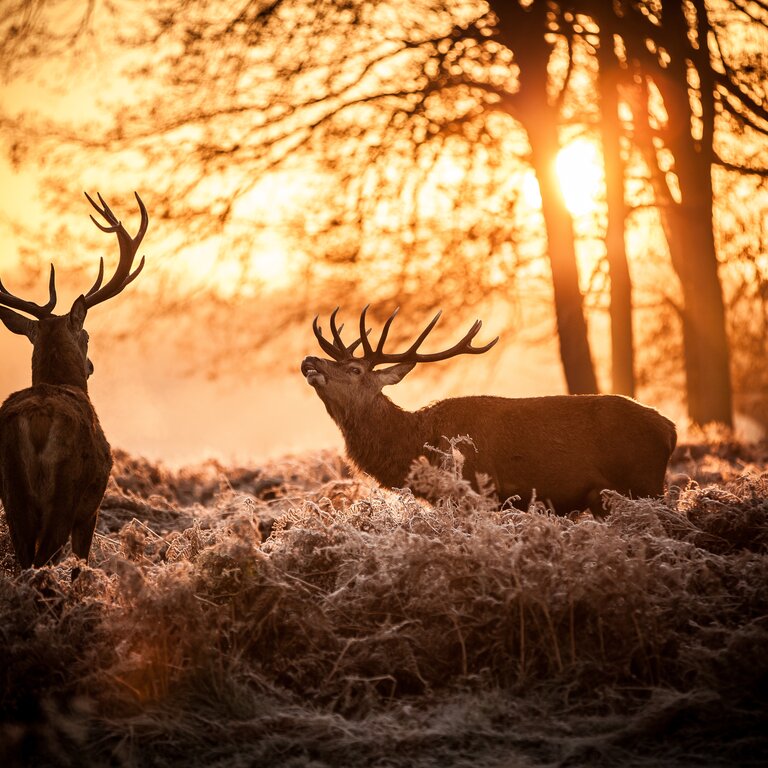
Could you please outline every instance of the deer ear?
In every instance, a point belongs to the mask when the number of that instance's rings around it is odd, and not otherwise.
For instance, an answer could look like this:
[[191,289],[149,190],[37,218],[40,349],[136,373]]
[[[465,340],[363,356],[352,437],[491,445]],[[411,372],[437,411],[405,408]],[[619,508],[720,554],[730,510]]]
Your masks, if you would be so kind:
[[0,320],[13,333],[27,336],[33,344],[37,333],[37,321],[33,320],[4,307],[0,307]]
[[398,383],[415,367],[416,363],[401,363],[383,370],[375,372],[382,387]]
[[74,302],[69,313],[69,323],[71,328],[76,331],[82,330],[87,312],[87,307],[84,296],[80,295]]

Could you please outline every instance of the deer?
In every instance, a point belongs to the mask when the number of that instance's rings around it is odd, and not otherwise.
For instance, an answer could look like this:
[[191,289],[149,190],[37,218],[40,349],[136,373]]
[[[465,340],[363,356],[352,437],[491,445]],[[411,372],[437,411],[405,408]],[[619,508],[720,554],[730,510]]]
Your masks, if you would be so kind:
[[449,447],[451,438],[469,436],[476,450],[467,450],[462,475],[479,491],[478,472],[491,479],[500,503],[519,501],[527,508],[533,498],[538,499],[560,516],[588,510],[598,519],[606,515],[601,491],[612,490],[631,497],[657,497],[663,495],[666,467],[676,443],[676,425],[654,409],[625,396],[609,394],[526,397],[474,396],[446,398],[415,411],[404,410],[382,393],[383,387],[399,383],[417,364],[432,363],[463,355],[478,355],[489,351],[498,341],[498,336],[483,346],[472,346],[482,324],[478,319],[455,345],[441,352],[421,353],[419,349],[442,315],[439,311],[404,353],[384,352],[385,343],[398,308],[385,320],[377,345],[373,348],[366,325],[367,305],[359,317],[359,338],[345,345],[336,322],[338,306],[330,316],[330,338],[325,338],[316,316],[311,326],[320,348],[330,359],[308,356],[301,362],[301,371],[342,433],[349,462],[388,488],[404,488],[412,463],[425,454],[425,447]]
[[100,259],[97,279],[87,293],[78,296],[67,313],[59,316],[52,314],[57,302],[54,265],[50,269],[48,302],[40,305],[11,294],[0,281],[0,319],[11,332],[26,336],[32,343],[32,386],[10,395],[0,407],[0,495],[17,560],[23,569],[57,563],[70,536],[72,553],[87,563],[100,507],[112,467],[112,453],[88,394],[87,381],[95,369],[88,355],[89,335],[83,326],[89,309],[120,294],[143,270],[145,258],[133,269],[134,258],[148,226],[148,214],[139,194],[135,193],[141,217],[138,233],[132,237],[99,194],[99,205],[85,192],[86,198],[106,223],[90,217],[102,232],[116,234],[120,257],[112,277],[104,284],[104,259]]

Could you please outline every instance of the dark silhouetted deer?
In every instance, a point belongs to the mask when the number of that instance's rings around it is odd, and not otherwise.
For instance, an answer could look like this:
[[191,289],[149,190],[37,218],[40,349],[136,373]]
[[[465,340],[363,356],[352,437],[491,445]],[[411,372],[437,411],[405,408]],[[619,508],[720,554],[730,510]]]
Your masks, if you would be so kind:
[[119,262],[111,279],[103,285],[104,265],[101,259],[97,280],[86,294],[78,296],[67,315],[52,315],[56,303],[55,272],[51,265],[48,302],[41,306],[11,295],[0,282],[0,320],[14,333],[26,335],[33,344],[32,367],[32,386],[9,396],[0,409],[0,493],[16,555],[23,569],[56,561],[71,534],[73,553],[87,561],[98,513],[112,466],[111,451],[87,392],[87,379],[94,369],[88,357],[88,335],[83,326],[88,309],[119,294],[142,271],[144,260],[131,272],[136,252],[147,230],[148,214],[137,193],[136,197],[142,217],[137,236],[131,237],[99,194],[100,207],[86,194],[87,199],[107,222],[106,226],[90,216],[102,231],[116,234],[119,246]]
[[[384,386],[398,383],[416,364],[443,360],[462,354],[480,354],[490,349],[498,339],[478,348],[471,345],[482,324],[478,320],[455,346],[442,352],[426,354],[417,351],[440,317],[439,312],[405,353],[384,353],[384,343],[397,310],[386,320],[376,349],[371,346],[366,328],[366,307],[360,317],[360,337],[346,346],[336,323],[337,310],[330,317],[331,340],[324,338],[316,317],[312,328],[321,347],[332,360],[306,356],[300,367],[342,432],[350,460],[385,486],[403,487],[413,460],[425,454],[425,445],[448,448],[447,439],[468,435],[477,449],[467,451],[463,474],[476,487],[476,472],[489,475],[501,501],[517,495],[526,506],[534,494],[561,514],[588,508],[598,517],[604,514],[601,493],[606,488],[639,498],[663,494],[666,465],[677,441],[674,424],[654,410],[620,395],[589,395],[512,398],[485,396],[448,398],[411,413],[400,408],[381,393]],[[378,365],[394,363],[391,367],[375,370]],[[357,356],[353,354],[359,346],[363,352]]]

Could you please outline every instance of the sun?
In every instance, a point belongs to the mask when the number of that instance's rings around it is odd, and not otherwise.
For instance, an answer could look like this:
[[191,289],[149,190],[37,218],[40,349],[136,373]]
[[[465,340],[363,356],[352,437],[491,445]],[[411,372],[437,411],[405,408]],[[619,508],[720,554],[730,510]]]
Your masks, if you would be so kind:
[[604,175],[601,154],[596,143],[587,139],[576,139],[568,144],[559,151],[555,162],[557,175],[566,206],[573,216],[585,216],[597,210],[604,192]]

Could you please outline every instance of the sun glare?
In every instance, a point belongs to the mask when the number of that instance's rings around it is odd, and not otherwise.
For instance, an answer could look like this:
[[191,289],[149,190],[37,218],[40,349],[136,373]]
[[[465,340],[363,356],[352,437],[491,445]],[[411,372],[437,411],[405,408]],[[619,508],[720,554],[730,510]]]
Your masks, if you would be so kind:
[[525,173],[522,180],[522,196],[526,203],[533,208],[540,208],[542,201],[538,179],[532,170]]
[[598,207],[600,198],[603,192],[604,178],[600,154],[596,144],[586,139],[577,139],[561,149],[556,159],[556,171],[567,208],[575,216],[583,216],[594,212]]

